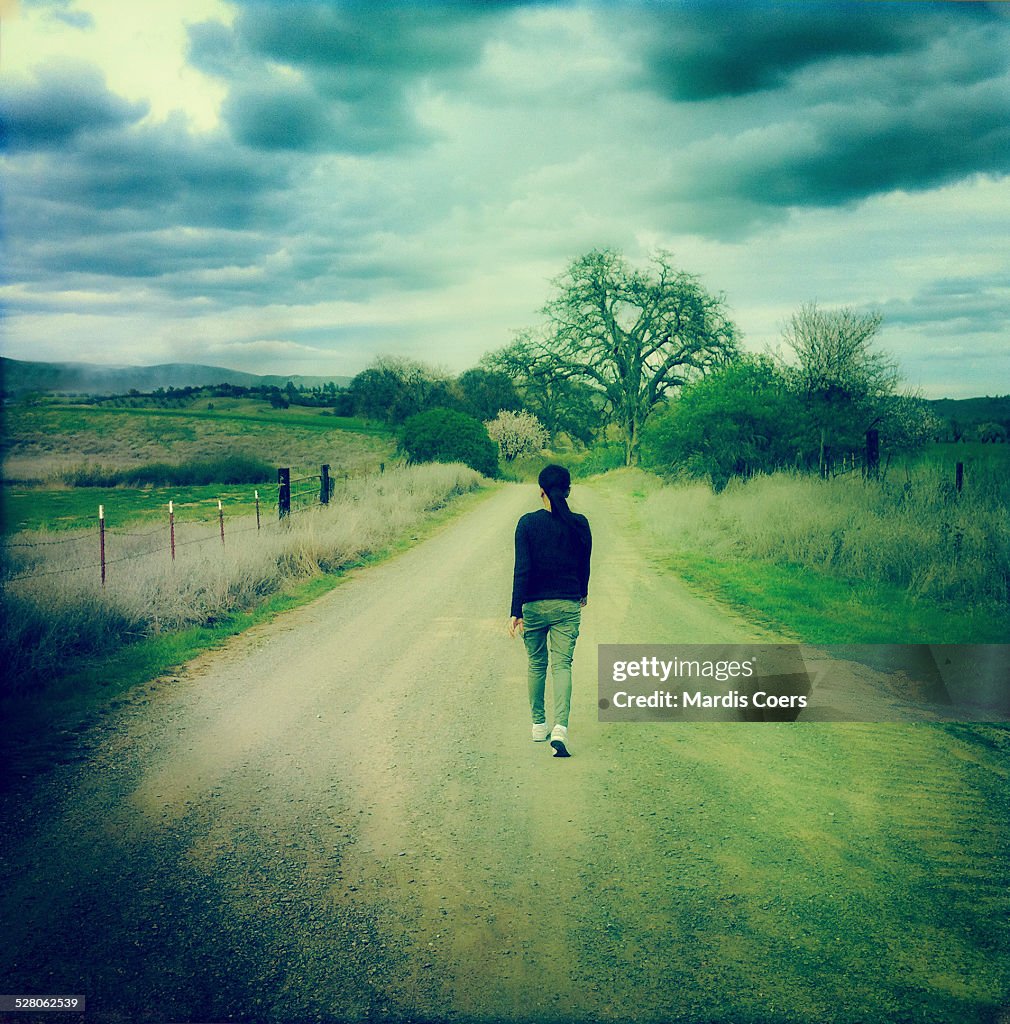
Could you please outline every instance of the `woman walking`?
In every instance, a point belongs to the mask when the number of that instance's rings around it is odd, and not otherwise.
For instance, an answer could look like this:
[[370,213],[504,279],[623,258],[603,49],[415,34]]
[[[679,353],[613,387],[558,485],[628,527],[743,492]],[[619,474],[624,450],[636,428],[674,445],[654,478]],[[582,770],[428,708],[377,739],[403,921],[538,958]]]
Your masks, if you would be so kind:
[[[522,515],[517,525],[515,537],[515,563],[509,635],[513,637],[522,630],[528,657],[528,684],[534,742],[549,739],[557,757],[568,757],[568,730],[572,683],[571,664],[580,624],[581,610],[587,603],[592,537],[587,517],[571,511],[567,503],[571,482],[569,471],[561,465],[547,465],[538,476],[542,509]],[[547,725],[544,702],[549,653],[554,695],[554,729]]]

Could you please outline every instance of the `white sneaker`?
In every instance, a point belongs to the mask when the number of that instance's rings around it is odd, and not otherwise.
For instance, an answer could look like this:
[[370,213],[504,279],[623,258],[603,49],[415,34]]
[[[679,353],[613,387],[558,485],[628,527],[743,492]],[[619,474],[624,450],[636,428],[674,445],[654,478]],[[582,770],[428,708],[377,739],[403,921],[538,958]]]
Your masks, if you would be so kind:
[[571,756],[567,748],[568,740],[568,728],[559,724],[554,726],[551,732],[550,744],[555,750],[554,757],[567,757]]
[[533,724],[532,729],[532,737],[535,742],[541,742],[546,741],[550,733],[550,728],[545,721],[545,723]]

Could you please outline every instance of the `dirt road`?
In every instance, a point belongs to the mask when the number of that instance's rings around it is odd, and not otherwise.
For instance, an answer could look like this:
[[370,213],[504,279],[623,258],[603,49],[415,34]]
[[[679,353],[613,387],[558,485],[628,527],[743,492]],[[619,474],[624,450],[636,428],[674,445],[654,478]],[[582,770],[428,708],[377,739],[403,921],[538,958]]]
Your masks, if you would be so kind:
[[[60,768],[2,808],[8,832],[0,854],[6,992],[74,991],[88,997],[87,1024],[134,1021],[485,1020],[864,1020],[850,1001],[853,986],[911,1000],[924,1020],[940,1020],[952,1004],[971,1021],[989,1012],[1005,980],[970,933],[933,931],[930,953],[943,958],[947,980],[896,947],[891,965],[879,965],[880,915],[891,911],[898,937],[925,914],[1006,920],[1007,848],[992,810],[994,769],[969,742],[925,727],[819,727],[643,724],[601,725],[596,720],[596,644],[610,642],[737,642],[773,639],[654,570],[623,525],[624,508],[614,495],[580,487],[572,505],[590,516],[596,540],[590,598],[576,655],[570,760],[529,739],[523,646],[506,636],[514,522],[537,495],[530,487],[508,486],[403,555],[354,575],[323,599],[243,636],[140,692],[95,737],[87,763]],[[961,964],[976,980],[957,983]]]

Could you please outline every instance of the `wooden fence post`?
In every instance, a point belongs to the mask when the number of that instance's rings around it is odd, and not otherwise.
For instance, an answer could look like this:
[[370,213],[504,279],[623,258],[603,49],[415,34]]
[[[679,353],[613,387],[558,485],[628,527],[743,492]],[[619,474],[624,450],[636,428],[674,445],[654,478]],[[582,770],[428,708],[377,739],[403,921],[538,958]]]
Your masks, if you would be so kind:
[[223,506],[220,497],[218,500],[218,510],[220,530],[220,535],[222,546],[225,544],[225,532],[224,523]]
[[955,473],[955,479],[956,493],[960,494],[963,486],[964,466],[963,462],[956,462]]
[[877,478],[879,467],[879,432],[875,429],[869,429],[866,433],[866,454],[865,463],[867,476],[873,478]]
[[826,445],[822,445],[821,456],[821,475],[823,479],[829,479],[832,475],[832,465],[833,467],[831,447]]
[[329,464],[321,464],[320,483],[320,504],[325,505],[329,503],[330,491],[330,479],[329,472],[330,468]]
[[290,468],[278,468],[278,501],[279,519],[283,519],[289,515],[290,511]]

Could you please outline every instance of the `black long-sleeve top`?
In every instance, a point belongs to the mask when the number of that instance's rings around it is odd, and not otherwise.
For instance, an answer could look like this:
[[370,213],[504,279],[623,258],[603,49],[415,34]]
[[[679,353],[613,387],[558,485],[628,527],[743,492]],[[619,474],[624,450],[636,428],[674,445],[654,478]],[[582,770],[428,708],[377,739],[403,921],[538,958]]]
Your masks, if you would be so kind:
[[535,600],[554,599],[567,599],[579,601],[587,597],[590,571],[591,537],[588,520],[577,512],[572,515],[584,525],[585,543],[568,527],[544,508],[521,516],[517,525],[515,537],[515,563],[511,610],[511,616],[522,618],[522,603]]

